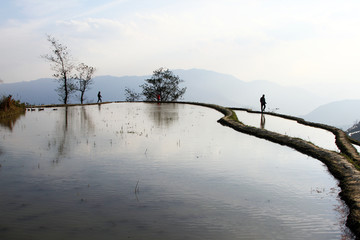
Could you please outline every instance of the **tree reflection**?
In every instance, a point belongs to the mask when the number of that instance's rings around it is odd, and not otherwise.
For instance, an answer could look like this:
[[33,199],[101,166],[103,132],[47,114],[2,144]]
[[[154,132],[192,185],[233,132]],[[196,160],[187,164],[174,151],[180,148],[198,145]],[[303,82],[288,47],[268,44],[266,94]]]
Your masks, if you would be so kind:
[[158,127],[168,127],[170,126],[179,120],[178,104],[156,104],[154,108],[151,108],[152,112],[151,110],[149,114],[150,117],[155,123]]
[[20,119],[21,117],[25,115],[25,112],[20,112],[16,114],[9,117],[8,117],[1,119],[0,120],[0,126],[4,127],[10,130],[11,131],[12,131],[15,125],[16,121]]
[[74,147],[76,147],[76,144],[81,144],[77,140],[77,136],[79,133],[85,136],[94,132],[95,126],[93,123],[91,118],[87,112],[85,106],[83,106],[79,109],[78,107],[64,107],[64,112],[62,120],[58,122],[57,132],[56,132],[54,144],[56,145],[57,149],[55,159],[52,161],[55,163],[59,163],[60,159],[64,158],[69,152],[73,151]]

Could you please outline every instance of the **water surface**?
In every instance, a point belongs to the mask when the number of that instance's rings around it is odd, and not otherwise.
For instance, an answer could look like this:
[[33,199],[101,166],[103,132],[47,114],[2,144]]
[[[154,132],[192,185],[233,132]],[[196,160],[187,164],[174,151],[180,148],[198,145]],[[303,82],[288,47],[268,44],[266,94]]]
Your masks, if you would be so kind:
[[16,122],[12,129],[0,126],[0,197],[0,239],[340,239],[348,236],[344,221],[347,210],[337,196],[340,190],[336,181],[321,162],[283,146],[237,132],[215,122],[223,115],[215,110],[198,106],[179,104],[116,103],[110,104],[50,109],[28,113]]
[[309,126],[301,124],[294,120],[291,120],[275,116],[264,114],[255,113],[251,113],[244,111],[237,110],[235,112],[238,117],[239,121],[240,121],[247,125],[253,126],[293,137],[304,139],[305,141],[309,141],[320,147],[327,149],[332,150],[339,152],[338,148],[335,142],[335,136],[332,132],[319,128]]

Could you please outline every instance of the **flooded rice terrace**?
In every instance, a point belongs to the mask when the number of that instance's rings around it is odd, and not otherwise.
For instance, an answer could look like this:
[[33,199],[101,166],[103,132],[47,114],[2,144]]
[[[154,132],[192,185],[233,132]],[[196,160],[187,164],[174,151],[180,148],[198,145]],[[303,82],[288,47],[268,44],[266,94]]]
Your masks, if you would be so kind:
[[199,106],[183,104],[114,103],[101,105],[79,106],[28,112],[11,127],[0,126],[1,141],[0,146],[0,239],[218,239],[351,239],[344,224],[347,209],[338,197],[339,189],[335,180],[320,161],[299,153],[292,149],[241,133],[220,125],[217,121],[223,115],[215,110]]
[[235,112],[238,117],[239,121],[247,125],[265,129],[271,131],[275,132],[292,137],[299,138],[303,139],[323,148],[339,152],[339,150],[335,142],[335,135],[329,131],[322,129],[301,124],[294,120],[285,119],[280,117],[264,114],[255,113],[251,113],[244,111],[236,110]]

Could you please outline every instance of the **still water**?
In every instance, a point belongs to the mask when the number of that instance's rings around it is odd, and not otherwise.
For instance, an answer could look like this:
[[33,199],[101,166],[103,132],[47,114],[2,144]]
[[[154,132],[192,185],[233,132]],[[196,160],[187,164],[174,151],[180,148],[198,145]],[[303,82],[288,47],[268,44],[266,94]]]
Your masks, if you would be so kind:
[[327,149],[339,152],[339,150],[335,142],[335,135],[331,132],[326,130],[305,125],[301,124],[294,120],[285,119],[280,117],[264,114],[255,113],[251,113],[244,111],[237,110],[235,112],[238,117],[239,121],[240,121],[247,125],[253,126],[293,137],[300,138],[309,141],[318,146]]
[[216,122],[223,115],[213,109],[183,104],[114,103],[110,104],[50,109],[26,113],[12,128],[0,125],[0,213],[0,239],[307,239],[351,239],[344,224],[347,209],[338,197],[339,189],[338,184],[321,162],[283,146],[237,132]]

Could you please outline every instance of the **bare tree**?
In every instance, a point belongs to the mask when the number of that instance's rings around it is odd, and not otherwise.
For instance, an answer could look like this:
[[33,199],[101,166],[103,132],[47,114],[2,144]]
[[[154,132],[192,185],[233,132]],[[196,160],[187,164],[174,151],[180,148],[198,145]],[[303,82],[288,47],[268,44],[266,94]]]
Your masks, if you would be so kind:
[[80,91],[80,98],[81,104],[83,104],[84,96],[86,90],[90,89],[90,87],[93,83],[93,78],[92,80],[93,75],[96,70],[95,68],[87,65],[83,63],[80,63],[76,68],[77,71],[76,78],[78,80],[78,84],[76,88],[77,91]]
[[71,56],[66,46],[62,45],[59,41],[50,35],[49,34],[47,39],[51,44],[51,53],[41,56],[51,63],[51,67],[54,72],[53,76],[56,78],[60,85],[57,89],[60,99],[66,105],[70,96],[76,89],[74,82],[74,76],[71,75],[74,68],[74,64],[72,60]]

